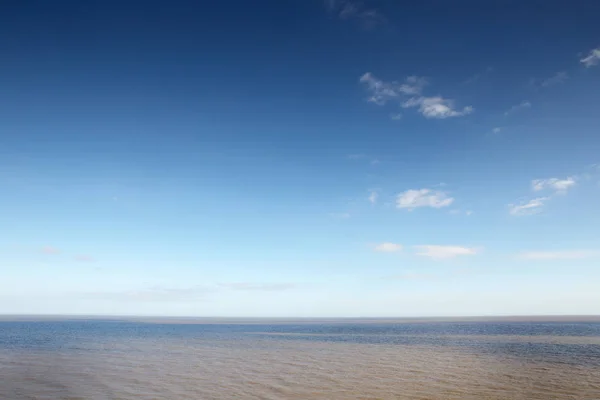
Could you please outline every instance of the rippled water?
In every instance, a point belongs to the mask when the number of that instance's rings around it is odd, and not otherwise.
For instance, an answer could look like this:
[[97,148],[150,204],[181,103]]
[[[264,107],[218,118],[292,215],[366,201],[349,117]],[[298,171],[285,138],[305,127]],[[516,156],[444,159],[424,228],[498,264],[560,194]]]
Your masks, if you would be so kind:
[[0,321],[0,399],[340,399],[600,399],[600,323],[579,322],[557,323],[495,322],[392,323],[214,324],[170,324],[115,321]]

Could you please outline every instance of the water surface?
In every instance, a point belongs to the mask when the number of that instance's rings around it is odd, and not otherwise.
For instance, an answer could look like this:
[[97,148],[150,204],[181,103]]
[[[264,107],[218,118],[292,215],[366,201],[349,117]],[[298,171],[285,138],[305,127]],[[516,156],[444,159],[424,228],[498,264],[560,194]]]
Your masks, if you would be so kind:
[[34,320],[0,320],[0,398],[7,399],[332,399],[600,399],[600,323],[595,321],[400,321],[245,321],[231,323],[160,320]]

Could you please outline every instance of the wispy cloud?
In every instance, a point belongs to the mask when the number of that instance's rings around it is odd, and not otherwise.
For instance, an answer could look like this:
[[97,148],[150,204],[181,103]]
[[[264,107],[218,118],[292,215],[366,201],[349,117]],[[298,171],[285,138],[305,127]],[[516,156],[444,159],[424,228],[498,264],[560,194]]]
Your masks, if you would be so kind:
[[576,177],[566,177],[568,178],[561,179],[557,178],[539,179],[532,180],[531,185],[532,190],[535,191],[552,190],[560,194],[564,194],[572,187],[576,185]]
[[371,191],[370,195],[369,195],[368,199],[371,204],[375,204],[377,202],[378,198],[378,192],[376,191]]
[[495,134],[497,134],[501,132],[502,130],[502,128],[500,127],[495,127],[492,129],[492,133]]
[[553,76],[547,79],[543,80],[540,84],[540,86],[545,87],[547,87],[563,83],[569,78],[569,74],[563,71],[557,73]]
[[[368,72],[360,78],[360,82],[365,85],[369,94],[368,101],[375,104],[382,106],[390,102],[396,102],[403,108],[416,108],[426,118],[431,118],[440,119],[463,116],[471,113],[475,110],[471,106],[467,106],[460,109],[456,108],[453,100],[444,98],[441,96],[434,96],[430,97],[421,95],[423,89],[428,83],[427,79],[416,76],[410,76],[402,82],[395,81],[387,82],[377,78]],[[397,116],[400,114],[392,114]]]
[[464,84],[471,84],[476,82],[493,72],[493,68],[492,67],[488,67],[482,72],[477,73],[466,79],[463,83]]
[[534,198],[529,200],[523,200],[518,203],[508,205],[510,214],[517,216],[531,215],[540,213],[548,200],[549,200],[557,195],[565,195],[569,189],[576,185],[579,178],[578,176],[571,176],[566,178],[558,178],[536,179],[532,180],[530,184],[532,192],[545,192],[546,196]]
[[523,110],[531,108],[532,104],[528,101],[524,101],[519,104],[514,106],[513,106],[503,114],[507,116],[517,112],[523,111]]
[[446,192],[424,188],[422,189],[412,189],[401,193],[397,196],[396,203],[397,208],[410,210],[421,207],[441,208],[449,206],[454,202],[454,198],[448,196]]
[[414,97],[402,103],[402,107],[407,108],[414,107],[418,107],[418,111],[426,118],[443,119],[451,117],[456,117],[468,115],[474,111],[473,106],[467,106],[457,110],[454,106],[454,101],[450,99],[445,99],[439,96],[431,97],[421,97]]
[[600,62],[600,47],[593,49],[589,52],[587,56],[579,60],[587,68],[595,66],[599,64]]
[[547,200],[550,198],[548,197],[539,197],[528,201],[522,202],[518,204],[509,204],[509,214],[517,216],[531,215],[539,213]]
[[399,244],[389,242],[386,242],[379,244],[374,247],[374,250],[378,252],[398,252],[402,250],[403,246]]
[[379,105],[383,105],[392,100],[397,100],[407,95],[415,95],[420,94],[424,86],[428,83],[426,79],[421,77],[413,76],[406,78],[404,82],[396,82],[398,81],[386,82],[376,78],[372,73],[367,72],[360,78],[360,82],[366,85],[367,89],[370,94],[368,101]]
[[203,300],[209,294],[215,291],[214,286],[204,285],[190,286],[192,287],[180,288],[152,287],[152,288],[136,290],[107,292],[95,292],[82,294],[83,297],[113,301],[154,302],[189,301]]
[[50,246],[44,246],[41,250],[42,253],[49,255],[55,255],[60,253],[60,250],[54,247]]
[[229,289],[239,291],[283,291],[296,288],[298,286],[293,283],[262,283],[240,282],[234,282],[230,283],[222,283],[218,284],[218,286]]
[[122,302],[191,302],[195,301],[206,300],[213,294],[229,290],[240,291],[261,291],[268,292],[283,291],[293,289],[298,286],[293,283],[262,283],[240,282],[225,282],[227,283],[207,284],[194,285],[186,287],[179,287],[175,288],[158,286],[136,290],[114,291],[84,293],[80,293],[80,297]]
[[600,251],[588,250],[568,250],[564,251],[531,251],[520,253],[517,258],[528,260],[564,260],[583,259],[587,258],[596,257],[600,255]]
[[364,27],[371,28],[386,23],[387,21],[384,15],[377,9],[369,6],[362,1],[346,0],[326,0],[325,4],[329,12],[330,12],[345,20],[354,19],[362,23]]
[[394,120],[401,120],[403,115],[401,114],[403,113],[392,113],[390,116],[391,119]]
[[460,109],[455,107],[453,100],[445,98],[441,96],[425,96],[421,95],[424,87],[429,83],[425,78],[415,76],[411,76],[407,78],[402,82],[395,81],[387,82],[377,78],[369,72],[363,75],[360,80],[366,87],[369,94],[368,101],[378,105],[382,106],[390,102],[398,103],[402,108],[416,108],[425,118],[442,119],[468,115],[474,111],[473,106],[467,106]]
[[372,165],[376,165],[380,163],[380,161],[375,157],[360,153],[356,154],[349,154],[347,157],[348,160],[357,161],[367,161]]
[[421,256],[428,257],[437,260],[447,259],[454,258],[460,256],[465,256],[474,255],[478,253],[477,249],[473,248],[458,246],[429,245],[428,245],[419,245],[414,247],[416,251],[416,255]]

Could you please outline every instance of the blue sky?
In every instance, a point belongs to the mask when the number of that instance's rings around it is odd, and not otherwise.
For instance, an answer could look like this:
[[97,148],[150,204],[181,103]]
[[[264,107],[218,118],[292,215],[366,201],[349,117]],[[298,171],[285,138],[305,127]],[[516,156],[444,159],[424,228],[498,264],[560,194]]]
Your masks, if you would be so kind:
[[539,2],[290,1],[266,1],[190,2],[40,1],[8,2],[0,6],[0,116],[0,313],[249,316],[410,316],[600,313],[600,88],[600,2]]

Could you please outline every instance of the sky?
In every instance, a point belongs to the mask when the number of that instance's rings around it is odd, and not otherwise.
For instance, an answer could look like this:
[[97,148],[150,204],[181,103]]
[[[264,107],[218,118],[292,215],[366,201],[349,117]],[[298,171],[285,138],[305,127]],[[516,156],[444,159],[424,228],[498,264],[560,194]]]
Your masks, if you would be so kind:
[[1,2],[0,14],[0,314],[47,314],[284,317],[372,317],[565,314],[600,314],[600,1],[512,1],[272,0],[212,2],[28,1]]

